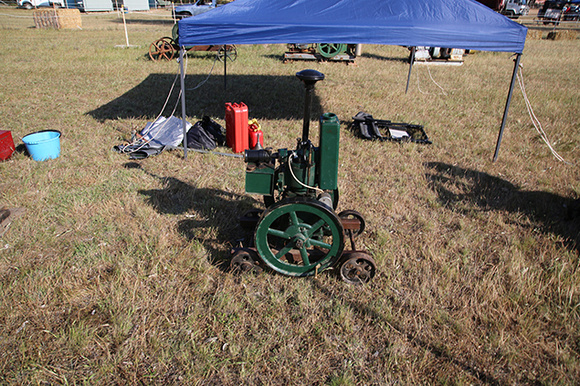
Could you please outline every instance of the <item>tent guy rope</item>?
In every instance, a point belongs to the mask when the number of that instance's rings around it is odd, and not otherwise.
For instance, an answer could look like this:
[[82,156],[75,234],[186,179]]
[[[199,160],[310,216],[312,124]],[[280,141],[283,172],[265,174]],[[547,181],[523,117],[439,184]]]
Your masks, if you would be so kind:
[[569,165],[573,165],[572,163],[567,161],[560,155],[556,151],[551,144],[539,120],[536,116],[534,112],[526,92],[523,77],[523,65],[519,64],[519,72],[517,75],[517,79],[529,114],[534,127],[542,139],[546,144],[556,159]]

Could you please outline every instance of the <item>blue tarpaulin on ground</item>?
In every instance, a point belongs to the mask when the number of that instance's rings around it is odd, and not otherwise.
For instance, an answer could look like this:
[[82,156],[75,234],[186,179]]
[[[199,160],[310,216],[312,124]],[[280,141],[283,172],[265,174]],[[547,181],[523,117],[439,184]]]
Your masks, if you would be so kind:
[[490,9],[474,0],[237,0],[201,15],[179,20],[179,45],[234,44],[319,43],[378,44],[409,46],[426,46],[523,53],[527,28]]

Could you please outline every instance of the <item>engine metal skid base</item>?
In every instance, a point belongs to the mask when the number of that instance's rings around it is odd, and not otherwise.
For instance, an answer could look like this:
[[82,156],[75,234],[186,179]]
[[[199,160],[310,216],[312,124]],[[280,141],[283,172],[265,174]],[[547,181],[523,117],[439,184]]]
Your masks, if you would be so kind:
[[463,60],[459,61],[452,61],[444,59],[432,59],[434,60],[425,61],[417,60],[413,63],[416,65],[434,65],[453,66],[459,66],[463,65]]
[[[356,285],[368,284],[373,279],[376,274],[376,264],[373,258],[365,250],[349,250],[343,251],[338,261],[337,267],[331,266],[326,270],[337,269],[336,273],[345,283]],[[232,250],[232,257],[230,263],[230,271],[236,274],[240,274],[261,273],[265,269],[263,261],[261,260],[255,247],[245,247]],[[322,270],[315,269],[311,276],[322,272]]]
[[298,53],[292,52],[286,52],[284,55],[284,62],[295,60],[304,60],[327,61],[333,61],[354,62],[357,57],[346,54],[339,54],[334,56],[330,58],[326,58],[319,54],[304,53],[296,52]]

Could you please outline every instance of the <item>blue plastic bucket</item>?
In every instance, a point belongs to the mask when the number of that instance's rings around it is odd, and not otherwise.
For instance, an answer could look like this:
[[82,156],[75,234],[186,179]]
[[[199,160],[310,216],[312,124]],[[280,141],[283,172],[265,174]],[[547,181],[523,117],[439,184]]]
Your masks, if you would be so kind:
[[26,148],[33,160],[38,161],[43,161],[59,157],[60,153],[60,140],[61,132],[48,130],[29,134],[22,138]]

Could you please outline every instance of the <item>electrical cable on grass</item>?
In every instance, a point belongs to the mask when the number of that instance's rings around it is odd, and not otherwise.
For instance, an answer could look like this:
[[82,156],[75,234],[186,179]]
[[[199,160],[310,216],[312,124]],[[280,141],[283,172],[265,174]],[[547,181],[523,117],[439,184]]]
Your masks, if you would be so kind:
[[546,144],[556,159],[567,164],[574,165],[567,161],[560,155],[556,151],[551,144],[539,120],[536,116],[532,108],[531,103],[528,98],[525,89],[523,78],[523,67],[520,63],[519,71],[516,75],[526,106],[534,127],[542,139]]
[[[426,66],[430,77],[434,84],[438,86],[442,91],[442,93],[435,94],[438,95],[442,95],[447,96],[447,94],[445,90],[435,81],[431,74],[428,63],[426,63],[425,66]],[[421,93],[427,95],[431,95],[431,93],[422,91],[420,85],[419,76],[418,71],[414,71],[416,72],[416,76],[418,89]]]
[[[161,116],[167,105],[172,94],[179,75],[178,73],[175,77],[167,97],[163,106],[158,116],[154,119],[153,123],[157,121]],[[135,149],[132,149],[128,151],[123,151],[123,153],[133,153],[138,151],[155,139],[156,136],[152,136],[149,140],[143,141],[139,147]],[[171,114],[172,117],[177,108],[179,99],[182,91],[180,89],[177,99],[176,103]],[[158,132],[159,134],[167,123],[167,119],[159,129]],[[127,146],[137,145],[141,139],[134,141]]]
[[[175,77],[167,97],[163,106],[160,112],[157,116],[153,122],[156,122],[162,115],[167,105],[172,94],[178,78],[180,77],[178,72]],[[197,89],[207,82],[212,73],[216,63],[218,59],[218,54],[215,55],[214,61],[210,70],[206,78],[193,88],[191,89],[185,89],[189,91]],[[121,151],[124,153],[133,153],[138,151],[155,139],[156,135],[141,143],[139,147],[126,151]],[[176,100],[176,102],[170,116],[174,115],[179,103],[182,91],[180,90]],[[163,129],[169,120],[167,120],[158,128],[157,134],[161,133]],[[186,75],[187,63],[188,59],[185,55],[184,77]],[[140,139],[132,142],[127,146],[138,145]]]
[[[185,89],[188,91],[195,90],[205,84],[211,75],[218,59],[218,55],[216,54],[214,61],[210,70],[206,78],[198,84],[198,85],[191,89]],[[175,77],[171,88],[165,103],[159,114],[156,118],[154,122],[160,118],[163,113],[171,95],[178,78],[180,77],[178,72]],[[170,116],[174,115],[180,101],[181,94],[184,90],[180,90],[176,100],[176,102]],[[152,138],[147,141],[138,148],[132,151],[137,151],[141,149],[146,144],[155,139],[156,136],[152,136]],[[183,76],[185,77],[187,68],[188,61],[188,57],[186,55],[185,58],[184,72]],[[168,120],[163,123],[158,131],[159,134],[166,124],[167,124]]]
[[[216,63],[218,61],[219,57],[219,51],[217,51],[212,66],[206,78],[193,88],[189,88],[185,90],[190,91],[192,91],[197,89],[207,82],[209,79],[212,73]],[[187,68],[187,55],[186,58],[185,68]],[[224,60],[227,60],[227,56],[228,55],[224,56]]]
[[418,71],[415,71],[416,75],[417,85],[419,91],[423,94],[428,95],[428,93],[427,92],[423,92],[421,89],[420,84]]
[[447,94],[445,90],[434,80],[431,74],[429,66],[427,66],[427,69],[430,77],[434,84],[438,86],[442,91],[443,95],[447,96]]

